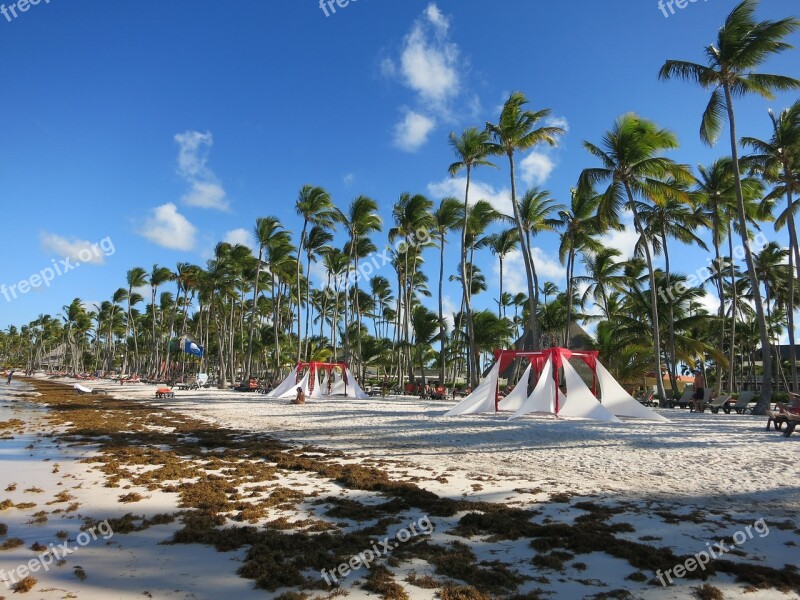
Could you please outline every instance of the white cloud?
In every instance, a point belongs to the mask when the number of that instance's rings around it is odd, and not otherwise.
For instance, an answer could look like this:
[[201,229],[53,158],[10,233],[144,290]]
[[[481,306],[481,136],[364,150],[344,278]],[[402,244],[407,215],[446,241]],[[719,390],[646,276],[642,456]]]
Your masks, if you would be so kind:
[[[506,188],[496,189],[492,186],[478,181],[473,178],[470,183],[470,204],[474,205],[478,200],[486,200],[499,212],[509,215],[513,213],[510,190]],[[453,178],[448,177],[438,182],[428,183],[427,190],[432,196],[440,198],[451,196],[459,199],[463,199],[466,187],[466,177],[457,177]]]
[[521,171],[520,176],[523,182],[529,186],[534,185],[543,185],[549,178],[556,165],[548,155],[542,152],[533,151],[520,161],[520,167]]
[[190,184],[192,190],[183,196],[182,200],[186,205],[219,210],[228,210],[229,206],[224,189],[215,174],[207,165],[210,150],[213,145],[213,135],[209,132],[187,131],[182,134],[176,134],[174,138],[179,147],[177,173]]
[[[515,250],[507,255],[504,260],[504,291],[512,294],[523,293],[528,294],[527,277],[521,251]],[[537,246],[532,246],[531,251],[533,261],[540,280],[540,285],[546,280],[557,282],[566,281],[566,272],[564,267],[554,258]],[[499,283],[499,262],[495,256],[494,260],[493,273]]]
[[632,217],[626,212],[623,222],[625,229],[621,231],[610,231],[599,237],[598,240],[604,247],[617,249],[622,253],[618,260],[628,260],[634,256],[635,247],[639,239],[639,235],[636,233]]
[[244,228],[239,228],[227,232],[223,241],[232,245],[240,244],[249,248],[257,253],[258,249],[256,245],[255,240],[251,231]]
[[106,255],[99,246],[95,245],[88,241],[76,239],[69,239],[52,233],[42,232],[40,235],[40,242],[43,249],[48,252],[51,252],[60,257],[72,259],[77,262],[83,262],[96,265],[100,265],[104,264]]
[[545,121],[545,125],[549,127],[558,127],[565,130],[565,132],[569,132],[569,124],[568,120],[564,117],[558,116],[550,116]]
[[460,78],[457,68],[458,64],[459,50],[457,45],[449,41],[448,36],[449,23],[435,4],[430,4],[426,10],[423,19],[416,20],[406,38],[400,59],[400,71],[405,85],[420,95],[423,101],[439,105],[458,94],[460,87]]
[[[406,110],[406,118],[395,126],[395,145],[404,150],[413,151],[423,145],[437,122],[454,122],[453,111],[453,102],[462,91],[462,76],[460,72],[463,67],[458,46],[449,39],[450,22],[435,3],[431,3],[413,23],[411,29],[404,39],[398,58],[384,58],[380,65],[381,74],[388,79],[396,79],[414,93],[417,106],[412,110]],[[474,110],[476,103],[475,99],[462,103]]]
[[355,174],[351,173],[347,173],[343,178],[343,183],[346,185],[350,185],[354,183],[356,179]]
[[167,203],[152,210],[150,215],[145,221],[138,233],[155,244],[166,248],[178,250],[191,250],[195,243],[196,227],[189,222],[184,216],[179,213],[174,203]]
[[443,314],[445,320],[447,324],[448,331],[452,331],[455,327],[454,314],[460,311],[460,304],[458,307],[451,297],[445,294],[442,298]]
[[697,301],[700,305],[706,309],[709,314],[715,315],[719,312],[720,303],[719,298],[707,292],[705,294],[697,299]]
[[203,182],[193,181],[191,191],[186,194],[182,197],[182,201],[188,205],[203,208],[226,210],[229,206],[225,198],[226,194],[222,186],[216,183]]
[[394,143],[397,147],[407,152],[413,152],[417,150],[426,143],[430,133],[435,125],[435,120],[408,109],[404,119],[395,126]]

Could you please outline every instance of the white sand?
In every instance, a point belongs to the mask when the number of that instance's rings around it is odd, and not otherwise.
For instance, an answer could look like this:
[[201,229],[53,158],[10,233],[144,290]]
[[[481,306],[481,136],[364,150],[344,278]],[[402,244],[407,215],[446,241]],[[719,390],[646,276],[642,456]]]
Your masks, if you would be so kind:
[[[665,424],[639,421],[611,424],[533,416],[509,423],[504,414],[443,418],[452,402],[434,402],[408,398],[313,401],[302,407],[252,394],[209,390],[178,392],[174,399],[154,400],[155,386],[96,384],[117,395],[146,399],[152,404],[235,429],[263,432],[285,441],[344,451],[353,461],[380,466],[399,480],[409,480],[442,496],[494,502],[542,510],[546,516],[569,522],[582,512],[565,503],[546,503],[552,494],[565,492],[604,503],[628,502],[629,511],[613,518],[635,525],[636,533],[618,534],[636,541],[645,534],[662,538],[654,544],[672,548],[676,554],[692,554],[760,519],[772,526],[765,537],[755,535],[741,546],[746,556],[726,555],[732,560],[759,562],[776,568],[800,562],[799,544],[797,510],[800,488],[796,485],[799,433],[788,439],[763,429],[767,418],[741,415],[692,414],[674,409],[661,412],[673,421]],[[180,525],[170,524],[88,545],[69,557],[67,565],[38,577],[37,598],[63,598],[66,590],[88,599],[141,597],[145,590],[157,598],[262,598],[275,596],[251,589],[253,583],[234,574],[244,552],[222,554],[200,546],[159,546]],[[149,498],[133,505],[116,503],[120,490],[102,487],[102,475],[75,461],[87,448],[54,448],[51,439],[17,435],[15,440],[2,442],[0,491],[12,480],[18,482],[17,492],[0,494],[17,502],[33,498],[21,490],[38,485],[47,499],[66,488],[82,503],[78,515],[96,517],[174,512],[176,495],[140,491]],[[697,581],[678,580],[667,589],[624,579],[634,570],[627,562],[598,553],[569,560],[586,563],[586,571],[568,568],[564,574],[548,573],[551,584],[527,583],[520,591],[541,588],[559,598],[580,598],[616,588],[628,588],[636,598],[692,598]],[[524,574],[539,576],[543,573],[529,563],[533,552],[527,540],[496,542],[475,539],[472,547],[481,559],[500,560]],[[300,476],[283,484],[336,496],[342,493],[366,503],[375,499],[374,494],[346,491],[319,479]],[[78,533],[79,520],[70,516],[51,519],[38,530],[9,531],[31,543],[63,529]],[[800,598],[770,590],[747,593],[727,575],[718,575],[711,582],[730,598]],[[667,524],[654,510],[684,514],[701,509],[710,523]],[[17,403],[0,406],[0,421],[14,417],[35,423],[37,409]],[[21,548],[0,553],[0,569],[9,569],[35,554]],[[0,521],[17,530],[37,509],[0,512]],[[443,543],[457,539],[446,534],[462,515],[446,519],[437,518],[433,541]],[[351,598],[375,598],[357,587],[357,574],[345,582]],[[411,569],[422,575],[432,570],[405,564],[394,572],[399,583]],[[412,598],[433,598],[435,592],[405,585]],[[89,578],[81,582],[72,573],[75,563],[85,568]],[[775,526],[791,519],[795,530]],[[57,477],[51,473],[53,461],[61,466]]]

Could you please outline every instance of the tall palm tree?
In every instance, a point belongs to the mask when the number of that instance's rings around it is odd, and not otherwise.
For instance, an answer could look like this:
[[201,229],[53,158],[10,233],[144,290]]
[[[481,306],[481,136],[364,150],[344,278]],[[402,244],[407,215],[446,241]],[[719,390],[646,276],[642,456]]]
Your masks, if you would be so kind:
[[[343,349],[346,361],[351,360],[350,352],[348,304],[349,275],[351,264],[358,272],[358,255],[357,250],[360,240],[373,232],[382,230],[382,223],[375,200],[363,195],[356,197],[350,204],[346,214],[335,208],[338,220],[345,228],[349,237],[347,246],[348,250],[349,262],[346,270],[345,311],[344,345]],[[358,321],[358,331],[360,331],[361,319],[357,304],[358,300],[358,276],[354,281],[355,288],[356,313]],[[357,340],[360,349],[360,334]]]
[[549,116],[551,110],[530,111],[525,108],[529,101],[522,92],[513,92],[504,104],[497,124],[486,123],[486,131],[493,139],[490,148],[492,153],[499,156],[505,155],[509,160],[511,188],[511,200],[515,222],[518,230],[528,287],[529,315],[529,333],[532,337],[532,348],[537,350],[539,346],[536,322],[536,303],[538,299],[538,287],[535,280],[532,256],[523,223],[523,215],[517,200],[516,181],[515,154],[529,150],[542,143],[555,146],[557,136],[565,133],[563,128],[551,126],[538,127],[539,121]]
[[157,291],[160,286],[165,283],[172,280],[172,273],[170,269],[166,267],[160,267],[156,264],[154,264],[149,277],[148,283],[151,288],[151,304],[152,326],[151,351],[151,370],[156,377],[161,373],[158,364],[158,341],[156,333],[156,301]]
[[471,384],[473,388],[477,387],[479,368],[477,347],[475,341],[475,335],[467,272],[467,219],[469,208],[469,197],[472,172],[475,167],[482,166],[496,166],[487,159],[491,151],[489,133],[473,127],[464,130],[459,137],[452,131],[449,136],[449,142],[458,160],[450,165],[448,171],[453,177],[463,170],[466,171],[466,180],[463,210],[463,221],[461,235],[461,252],[460,271],[464,298],[470,361]]
[[[764,74],[752,72],[771,57],[792,47],[784,39],[800,26],[798,18],[787,18],[775,21],[755,21],[755,11],[758,5],[758,0],[745,0],[734,8],[719,31],[716,44],[705,48],[707,66],[685,61],[669,60],[663,66],[658,76],[662,79],[678,78],[696,83],[705,89],[714,89],[703,116],[700,131],[701,140],[712,146],[718,139],[723,127],[723,115],[727,114],[739,227],[751,286],[755,289],[758,283],[748,237],[744,195],[742,190],[737,131],[733,99],[752,92],[771,100],[774,90],[782,91],[800,88],[800,81],[785,76]],[[753,413],[764,414],[770,403],[772,394],[770,341],[762,300],[756,293],[753,298],[764,357],[761,396]]]
[[547,304],[550,296],[556,296],[559,292],[559,288],[554,282],[546,281],[539,290],[544,296],[544,303]]
[[445,355],[447,339],[446,323],[444,318],[443,299],[444,259],[447,232],[456,230],[465,219],[463,209],[459,201],[452,197],[442,198],[438,207],[433,213],[434,227],[439,239],[440,257],[438,291],[438,309],[440,344],[439,364],[440,368],[440,384],[445,385],[445,368],[446,364]]
[[559,259],[566,268],[567,287],[566,294],[567,301],[565,343],[569,348],[570,340],[569,329],[572,321],[573,305],[573,293],[575,260],[578,252],[597,252],[603,247],[592,235],[599,233],[598,220],[596,213],[600,198],[593,189],[585,186],[580,186],[571,190],[571,199],[570,206],[559,211],[559,216],[563,230],[559,246]]
[[611,322],[612,318],[609,303],[609,297],[613,291],[623,291],[628,286],[628,279],[625,274],[625,262],[617,260],[621,255],[620,250],[605,247],[594,253],[584,253],[583,262],[586,271],[586,275],[574,277],[574,283],[587,285],[580,303],[584,305],[590,296],[602,308],[605,319]]
[[642,242],[649,276],[654,345],[656,379],[660,399],[666,399],[661,372],[661,349],[655,276],[651,246],[645,224],[641,218],[639,207],[641,202],[674,198],[688,202],[688,194],[681,189],[682,185],[691,183],[693,178],[688,168],[660,155],[663,151],[678,148],[677,138],[671,131],[659,128],[655,123],[633,114],[627,114],[620,117],[611,131],[605,134],[601,147],[586,141],[583,146],[604,165],[599,168],[585,169],[581,175],[582,185],[592,188],[597,184],[610,182],[600,202],[599,213],[604,222],[619,225],[622,209],[632,212],[635,230]]
[[[304,185],[299,192],[295,205],[297,215],[303,218],[303,223],[298,248],[296,269],[297,301],[297,335],[298,341],[297,362],[301,362],[303,345],[301,316],[302,306],[300,290],[301,286],[301,260],[306,250],[308,225],[326,228],[331,228],[335,223],[335,215],[333,202],[329,193],[323,188],[310,185]],[[308,305],[308,297],[309,289],[306,285],[306,305]]]
[[247,377],[252,376],[252,364],[254,335],[258,314],[258,301],[260,289],[260,277],[264,260],[265,252],[270,246],[275,244],[279,237],[283,241],[288,241],[288,233],[284,229],[277,217],[271,216],[257,218],[254,229],[254,233],[259,249],[253,284],[253,296],[248,336],[247,358],[245,368]]
[[[695,233],[698,228],[707,226],[708,222],[702,211],[694,205],[694,196],[689,195],[692,206],[676,199],[667,197],[661,202],[653,204],[642,203],[640,210],[640,216],[648,231],[648,239],[652,241],[654,252],[664,254],[666,289],[671,291],[674,287],[671,278],[671,267],[668,240],[672,238],[685,244],[699,247],[707,251],[708,249],[704,241]],[[676,354],[674,304],[667,303],[668,315],[668,370],[673,396],[678,395]],[[717,393],[721,391],[720,385],[721,377],[717,377]]]
[[498,317],[503,318],[503,307],[502,303],[504,275],[503,269],[505,257],[517,248],[519,241],[519,235],[517,229],[506,229],[500,232],[492,234],[485,239],[486,244],[494,255],[497,256],[499,263],[499,285],[498,308]]
[[307,355],[309,351],[308,346],[310,342],[309,333],[311,318],[310,312],[312,304],[310,301],[311,285],[311,263],[316,261],[318,256],[323,255],[330,247],[327,245],[333,240],[333,236],[329,229],[318,225],[314,225],[307,234],[304,246],[306,257],[306,272],[305,276],[306,292],[306,312],[304,337],[306,341],[305,354]]
[[127,338],[133,333],[134,349],[134,371],[138,371],[139,365],[138,338],[132,311],[132,307],[137,303],[142,301],[142,295],[133,292],[134,288],[140,288],[145,286],[147,282],[147,274],[146,270],[140,267],[135,267],[126,272],[126,281],[128,285],[127,302],[126,348],[123,371],[127,369],[128,361],[128,355]]
[[[553,199],[549,191],[534,187],[525,192],[520,202],[519,210],[528,249],[532,254],[532,238],[540,233],[556,231],[561,225],[561,221],[553,216],[565,208]],[[533,306],[538,312],[539,296],[539,280],[535,262],[531,254],[531,268],[535,291]]]
[[[715,258],[712,264],[716,272],[714,277],[720,302],[720,350],[724,347],[726,331],[724,323],[728,297],[731,303],[729,331],[729,345],[728,388],[735,392],[736,334],[738,307],[737,281],[736,267],[733,254],[733,241],[734,229],[738,229],[736,222],[736,198],[731,158],[719,158],[708,166],[699,165],[697,182],[693,190],[692,195],[696,203],[704,208],[705,220],[710,223]],[[748,222],[757,228],[757,219],[767,217],[756,202],[763,194],[763,186],[757,179],[748,177],[742,180],[742,185]],[[729,250],[727,258],[722,256],[721,246],[727,237]],[[725,283],[725,275],[730,277],[728,284]]]
[[[794,198],[794,192],[800,192],[800,100],[776,117],[772,111],[769,112],[772,126],[772,135],[770,140],[764,141],[749,136],[742,139],[743,146],[752,148],[756,153],[745,158],[766,181],[776,184],[766,200],[776,200],[782,196],[786,197],[786,209],[780,213],[775,223],[776,232],[788,225],[790,243],[789,264],[790,272],[796,270],[797,279],[800,280],[800,250],[795,219],[795,214],[800,206]],[[795,346],[794,319],[795,276],[793,272],[789,280],[789,308],[787,309],[791,372],[794,392],[798,389],[797,359]]]

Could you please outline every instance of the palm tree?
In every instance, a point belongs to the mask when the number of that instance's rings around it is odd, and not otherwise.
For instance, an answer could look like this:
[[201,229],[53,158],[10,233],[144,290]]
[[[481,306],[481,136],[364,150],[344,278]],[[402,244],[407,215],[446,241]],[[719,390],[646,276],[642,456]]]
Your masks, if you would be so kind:
[[478,166],[496,166],[486,159],[489,155],[491,150],[489,133],[473,127],[465,129],[459,137],[452,131],[449,136],[449,142],[458,160],[450,165],[448,171],[453,177],[463,170],[466,170],[466,180],[463,210],[463,220],[461,236],[461,254],[460,269],[464,300],[468,342],[469,346],[471,383],[473,388],[477,387],[479,368],[471,302],[468,285],[467,268],[467,218],[469,210],[469,198],[472,170]]
[[569,328],[572,321],[573,303],[574,269],[577,252],[598,252],[603,246],[592,236],[599,231],[596,213],[600,198],[593,189],[582,186],[571,189],[571,202],[569,208],[561,209],[558,214],[563,228],[559,248],[559,259],[566,268],[567,287],[566,292],[567,301],[565,343],[567,349],[570,343]]
[[[648,237],[656,254],[663,253],[665,262],[666,289],[671,291],[673,287],[671,279],[671,267],[668,240],[672,238],[685,244],[699,247],[707,251],[706,243],[694,233],[698,228],[707,226],[708,222],[702,211],[681,201],[667,197],[662,202],[654,204],[641,204],[640,216],[648,231]],[[672,395],[679,395],[677,384],[677,371],[674,322],[674,304],[667,303],[668,317],[667,321],[669,339],[668,364]],[[717,377],[717,393],[721,391],[721,377]],[[641,246],[641,239],[636,246]],[[693,203],[694,198],[689,196]]]
[[559,292],[559,288],[554,282],[546,281],[539,290],[544,296],[544,303],[547,304],[550,296],[556,296]]
[[158,358],[158,342],[156,334],[156,298],[158,287],[164,283],[173,279],[172,273],[168,267],[160,267],[156,264],[154,264],[150,274],[148,283],[151,288],[151,307],[152,323],[151,356],[152,365],[151,370],[157,376],[159,375]]
[[503,317],[502,305],[503,289],[503,279],[504,275],[503,270],[504,260],[508,254],[515,250],[519,242],[519,235],[516,229],[508,229],[495,233],[485,238],[486,244],[494,255],[498,257],[499,263],[499,282],[498,315],[499,319]]
[[[800,26],[800,20],[793,18],[756,22],[755,17],[758,0],[745,0],[734,8],[719,31],[716,45],[710,45],[705,50],[708,65],[702,65],[684,61],[668,60],[659,73],[661,80],[676,77],[698,84],[705,89],[714,89],[703,116],[700,131],[701,140],[712,146],[718,139],[723,127],[723,114],[727,114],[739,227],[751,286],[755,289],[758,283],[748,237],[744,195],[742,188],[733,97],[753,93],[768,99],[773,99],[773,90],[783,91],[800,88],[800,81],[785,76],[754,73],[753,71],[773,55],[780,53],[792,47],[783,40]],[[761,395],[753,414],[764,414],[770,403],[772,394],[770,341],[762,300],[756,293],[753,298],[764,358]]]
[[[776,185],[765,200],[776,200],[785,195],[787,203],[786,209],[776,219],[774,230],[778,231],[788,224],[790,242],[789,265],[790,273],[795,270],[800,281],[800,253],[795,218],[795,214],[800,206],[794,199],[794,192],[800,191],[800,100],[776,117],[772,111],[769,112],[772,126],[772,137],[768,142],[749,137],[742,138],[743,146],[752,148],[756,154],[746,157],[746,161],[768,181]],[[791,367],[793,390],[797,392],[798,386],[794,325],[794,310],[795,278],[793,273],[789,280],[789,308],[787,309]]]
[[260,289],[260,277],[264,260],[265,252],[270,246],[275,244],[279,238],[283,241],[288,241],[288,233],[284,229],[277,217],[259,217],[254,228],[254,234],[259,246],[259,249],[253,284],[253,296],[250,321],[249,326],[247,356],[245,368],[247,377],[252,377],[252,362],[255,325],[258,319],[258,301]]
[[536,305],[538,298],[538,286],[536,281],[532,257],[524,226],[524,216],[517,201],[516,186],[515,153],[529,150],[542,143],[552,146],[556,145],[556,136],[566,133],[563,128],[550,126],[538,127],[538,122],[550,115],[549,109],[534,112],[524,109],[529,100],[520,92],[513,92],[503,106],[497,125],[486,122],[486,132],[490,134],[494,140],[490,145],[491,153],[499,156],[504,155],[509,159],[511,188],[511,200],[514,218],[519,234],[528,287],[529,315],[529,333],[532,337],[532,348],[537,350],[539,346],[536,322]]
[[580,304],[585,305],[590,296],[595,303],[601,306],[605,320],[612,320],[609,303],[609,297],[613,291],[622,291],[628,286],[628,279],[624,274],[625,262],[616,260],[621,256],[621,252],[613,248],[603,248],[594,253],[585,253],[582,261],[586,271],[586,275],[574,277],[573,282],[579,284],[587,284]]
[[[343,225],[347,232],[349,237],[347,245],[349,260],[346,270],[345,301],[344,353],[346,362],[350,360],[349,324],[348,309],[348,294],[350,270],[351,263],[358,272],[358,255],[357,250],[360,240],[372,232],[381,230],[382,222],[378,212],[377,203],[372,199],[363,195],[355,198],[350,204],[347,214],[335,208],[338,219]],[[358,331],[360,331],[361,319],[357,304],[358,300],[358,276],[355,280],[356,313],[358,322]],[[360,334],[357,341],[360,349]]]
[[434,228],[439,238],[440,257],[438,291],[438,313],[440,329],[440,353],[439,357],[440,375],[440,384],[445,385],[445,354],[447,338],[446,322],[444,318],[443,301],[444,259],[447,232],[456,230],[460,223],[464,222],[465,216],[459,201],[455,198],[448,197],[441,200],[440,204],[433,214]]
[[660,155],[663,151],[677,148],[678,142],[676,136],[668,130],[659,128],[655,123],[632,114],[626,114],[619,118],[611,131],[607,132],[600,147],[586,141],[583,146],[603,163],[603,167],[584,170],[581,176],[582,185],[591,189],[598,183],[610,182],[600,202],[599,213],[603,222],[618,225],[623,207],[632,213],[635,229],[641,240],[645,255],[651,290],[651,301],[656,375],[659,397],[665,401],[666,397],[661,376],[661,348],[654,266],[648,232],[640,214],[641,201],[675,198],[688,202],[688,194],[681,189],[681,185],[691,183],[693,178],[688,168]]
[[146,285],[146,281],[147,272],[142,267],[136,267],[129,270],[126,275],[126,281],[128,285],[127,296],[127,314],[126,337],[126,348],[123,371],[127,370],[128,358],[127,338],[133,333],[134,349],[134,372],[138,371],[139,366],[138,345],[137,334],[132,312],[132,307],[143,299],[141,295],[133,292],[134,288],[140,288]]
[[311,318],[310,312],[312,304],[310,301],[311,285],[311,263],[316,261],[318,256],[325,253],[330,248],[328,245],[333,239],[332,233],[326,228],[315,224],[308,233],[304,245],[306,256],[306,272],[305,276],[306,290],[306,312],[304,337],[306,341],[305,356],[309,354],[309,329]]
[[[325,228],[331,228],[335,223],[335,215],[333,203],[330,194],[322,188],[309,185],[304,185],[299,192],[295,207],[297,215],[303,218],[303,223],[298,248],[296,270],[296,281],[298,298],[297,307],[297,335],[298,341],[297,362],[301,362],[303,345],[301,317],[302,303],[300,299],[301,279],[301,258],[306,250],[307,240],[307,230],[309,225]],[[306,285],[306,305],[308,305],[309,289]]]
[[[532,238],[540,233],[556,231],[562,224],[560,220],[552,216],[565,208],[553,199],[549,191],[535,187],[526,191],[520,203],[520,212],[523,228],[525,232],[527,246],[532,254]],[[534,306],[538,311],[539,297],[539,280],[535,262],[531,256],[531,267],[535,291]]]

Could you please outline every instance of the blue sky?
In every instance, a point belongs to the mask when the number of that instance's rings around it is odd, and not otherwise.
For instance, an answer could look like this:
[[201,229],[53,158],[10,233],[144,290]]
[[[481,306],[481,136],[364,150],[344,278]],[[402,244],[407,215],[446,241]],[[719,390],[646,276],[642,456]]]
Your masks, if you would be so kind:
[[[581,145],[584,139],[597,142],[620,114],[633,110],[678,133],[682,146],[672,157],[687,164],[707,163],[726,152],[725,141],[712,150],[701,145],[697,132],[708,94],[686,83],[657,81],[657,71],[668,57],[702,61],[702,47],[711,42],[734,0],[697,1],[665,18],[655,0],[549,2],[452,0],[354,0],[327,17],[316,0],[215,2],[204,0],[157,2],[44,0],[13,17],[0,17],[2,133],[0,139],[0,201],[3,207],[0,282],[10,287],[94,243],[106,242],[90,261],[15,299],[0,296],[0,327],[28,322],[41,313],[55,314],[76,296],[93,303],[109,298],[132,266],[173,265],[180,261],[203,264],[219,240],[244,241],[258,216],[277,215],[292,232],[300,231],[293,200],[304,183],[325,186],[342,208],[359,193],[377,199],[388,230],[391,207],[402,192],[424,193],[437,203],[445,195],[460,195],[461,181],[449,178],[446,167],[453,161],[446,134],[495,119],[502,102],[513,89],[527,93],[533,109],[551,108],[554,119],[569,129],[557,149],[520,156],[520,190],[538,183],[564,202],[582,169],[594,164]],[[741,136],[768,137],[767,108],[782,109],[797,98],[787,94],[772,102],[749,98],[737,104]],[[475,196],[508,208],[508,173],[504,161],[499,170],[478,170]],[[565,281],[556,257],[557,235],[537,239],[540,272],[563,288]],[[688,273],[706,264],[707,252],[675,245],[675,263]],[[794,0],[769,0],[760,6],[760,18],[779,18],[798,12]],[[771,61],[763,70],[800,77],[796,50]],[[487,251],[479,260],[496,298],[496,262]],[[520,264],[511,259],[507,288],[522,291],[524,280]],[[634,237],[627,231],[605,241],[628,252]],[[452,272],[458,262],[454,238],[445,265]],[[447,305],[456,307],[460,293],[450,285]],[[478,299],[478,306],[494,307],[489,292]],[[431,249],[428,260],[435,283],[436,253]],[[768,239],[785,239],[767,227]]]

